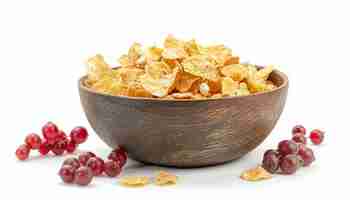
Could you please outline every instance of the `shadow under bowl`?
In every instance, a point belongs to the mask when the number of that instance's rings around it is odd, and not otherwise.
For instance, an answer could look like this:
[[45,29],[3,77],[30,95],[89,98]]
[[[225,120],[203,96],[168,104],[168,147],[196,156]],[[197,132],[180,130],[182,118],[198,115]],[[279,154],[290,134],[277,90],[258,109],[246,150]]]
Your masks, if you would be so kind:
[[268,78],[278,87],[271,91],[244,96],[215,99],[191,100],[165,100],[145,98],[114,96],[98,93],[84,86],[85,75],[79,81],[79,89],[81,102],[89,123],[101,139],[112,148],[119,145],[125,148],[131,158],[146,163],[184,168],[191,167],[201,167],[219,164],[234,160],[248,153],[258,146],[269,134],[277,122],[284,108],[288,90],[288,77],[283,73],[276,70]]

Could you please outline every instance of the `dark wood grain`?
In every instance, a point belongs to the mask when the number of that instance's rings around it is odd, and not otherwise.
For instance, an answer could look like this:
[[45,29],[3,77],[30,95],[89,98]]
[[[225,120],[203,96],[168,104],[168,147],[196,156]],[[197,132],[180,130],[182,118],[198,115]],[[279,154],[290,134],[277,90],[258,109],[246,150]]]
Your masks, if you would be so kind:
[[199,167],[219,164],[239,158],[255,148],[267,137],[275,125],[284,107],[288,89],[288,79],[284,74],[274,70],[269,79],[279,87],[273,91],[240,97],[231,97],[219,99],[197,100],[187,100],[183,101],[120,97],[100,94],[90,90],[83,85],[84,77],[79,80],[79,87],[81,102],[89,122],[101,139],[112,148],[121,145],[126,149],[130,157],[142,162],[175,167]]

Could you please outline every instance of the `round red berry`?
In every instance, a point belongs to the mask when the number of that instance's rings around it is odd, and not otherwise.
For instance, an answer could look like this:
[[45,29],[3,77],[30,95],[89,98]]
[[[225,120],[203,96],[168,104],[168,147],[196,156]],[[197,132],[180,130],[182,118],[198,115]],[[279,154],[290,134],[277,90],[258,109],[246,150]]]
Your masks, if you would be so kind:
[[70,157],[72,158],[67,158],[63,163],[62,165],[69,165],[73,166],[73,167],[75,170],[79,168],[80,167],[80,163],[78,159],[76,158]]
[[297,155],[293,154],[289,154],[281,158],[280,165],[280,167],[282,174],[290,175],[295,173],[299,167],[299,160]]
[[91,169],[94,176],[98,176],[102,174],[104,170],[104,161],[100,158],[96,157],[92,157],[87,161],[86,166],[89,167]]
[[322,143],[324,139],[324,132],[318,129],[314,129],[316,130],[311,131],[310,136],[309,136],[311,141],[312,141],[313,144],[318,145]]
[[49,122],[45,124],[42,128],[42,133],[45,139],[48,140],[49,143],[53,141],[56,141],[56,139],[59,135],[59,130],[57,126],[53,123],[51,122]]
[[66,149],[68,141],[66,140],[62,140],[58,141],[54,144],[52,149],[51,151],[56,155],[62,155]]
[[59,175],[61,178],[63,182],[68,183],[73,183],[75,175],[76,169],[71,165],[64,165],[60,168],[59,173]]
[[302,158],[303,162],[302,161],[303,166],[309,166],[315,159],[315,157],[313,151],[309,148],[304,145],[301,145],[299,146],[298,155]]
[[119,162],[122,168],[126,163],[127,161],[127,154],[125,150],[123,148],[119,147],[115,149],[109,154],[108,158],[109,160],[113,160]]
[[79,185],[83,186],[87,185],[91,182],[93,178],[93,174],[91,169],[87,167],[83,166],[82,166],[76,170],[75,173],[75,183],[77,183]]
[[104,163],[104,170],[105,174],[109,176],[110,177],[115,177],[119,175],[121,171],[121,168],[119,163],[115,161],[111,160],[109,160]]
[[306,134],[306,128],[305,130],[304,126],[300,125],[297,125],[293,127],[292,132],[293,135],[297,133],[300,133],[304,135]]
[[86,141],[88,137],[88,133],[86,129],[83,127],[76,127],[71,131],[70,135],[71,139],[77,143],[75,144],[80,144]]
[[24,144],[22,145],[20,145],[17,149],[15,153],[17,158],[20,160],[26,160],[29,156],[30,151],[30,147],[28,145]]
[[46,140],[44,141],[43,141],[38,150],[41,155],[45,155],[49,153],[50,150],[52,150],[52,146],[54,145],[49,144]]
[[267,150],[264,155],[263,160],[263,161],[262,165],[264,169],[271,173],[275,173],[278,170],[279,166],[279,153],[277,151],[273,150]]
[[293,141],[297,143],[299,143],[306,144],[307,142],[305,135],[301,133],[295,133],[292,138]]
[[69,140],[66,147],[66,151],[69,153],[73,153],[76,149],[77,148],[77,144],[72,140]]
[[25,143],[32,149],[39,149],[40,146],[42,142],[40,136],[34,133],[30,133],[32,134],[28,134],[25,139]]
[[289,154],[296,154],[298,150],[298,144],[291,140],[285,140],[281,141],[278,145],[278,152],[283,156],[285,156]]
[[65,132],[61,130],[60,129],[56,138],[56,141],[61,140],[66,140],[67,138],[67,136]]
[[97,157],[96,156],[94,153],[90,152],[83,152],[85,153],[81,153],[78,157],[80,163],[85,166],[86,165],[88,160],[93,157]]

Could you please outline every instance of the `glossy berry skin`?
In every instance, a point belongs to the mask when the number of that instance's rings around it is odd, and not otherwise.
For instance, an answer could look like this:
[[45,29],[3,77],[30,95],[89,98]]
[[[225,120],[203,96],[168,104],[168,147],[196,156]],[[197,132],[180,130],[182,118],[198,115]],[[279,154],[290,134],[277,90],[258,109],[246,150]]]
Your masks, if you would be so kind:
[[32,134],[28,134],[25,139],[25,144],[26,144],[32,149],[39,149],[40,146],[42,142],[40,136],[34,133],[30,133]]
[[61,130],[60,129],[56,138],[56,141],[62,140],[66,140],[67,138],[67,136],[65,132]]
[[86,129],[83,127],[76,127],[71,131],[70,136],[72,141],[73,140],[76,144],[80,144],[86,141],[88,137],[88,133]]
[[29,157],[30,151],[30,147],[28,145],[24,144],[22,145],[20,145],[17,149],[15,153],[17,158],[19,159],[17,160],[25,160]]
[[262,167],[266,170],[271,173],[274,173],[278,170],[279,166],[279,153],[277,151],[273,150],[267,150],[264,155],[263,160]]
[[76,158],[70,157],[72,158],[68,158],[63,162],[62,166],[67,165],[71,165],[75,170],[79,168],[80,167],[80,163],[78,159]]
[[115,177],[119,175],[121,171],[120,163],[116,162],[118,161],[109,160],[104,163],[104,171],[107,176],[111,177]]
[[312,143],[316,145],[320,145],[323,142],[324,138],[324,132],[320,130],[316,129],[312,131],[311,132],[309,137]]
[[307,142],[305,135],[301,133],[297,133],[293,135],[292,140],[297,143],[299,143],[306,144]]
[[78,159],[81,164],[81,165],[85,166],[86,165],[88,160],[93,157],[97,157],[96,156],[94,153],[90,152],[83,152],[85,153],[81,153],[78,157]]
[[48,154],[51,149],[52,151],[52,146],[54,145],[50,145],[47,141],[43,141],[38,150],[41,155],[45,155]]
[[302,164],[304,165],[302,166],[309,166],[315,159],[315,157],[313,151],[309,148],[304,145],[300,145],[302,146],[299,146],[298,154],[301,158],[303,160]]
[[68,183],[73,183],[74,181],[76,169],[71,165],[63,165],[60,169],[58,174],[61,178],[63,182]]
[[278,144],[278,152],[282,155],[280,156],[285,156],[289,154],[296,154],[298,150],[298,144],[291,140],[284,140],[282,141]]
[[87,167],[83,166],[82,166],[76,170],[75,173],[75,183],[82,186],[86,186],[86,185],[90,184],[93,178],[93,174],[91,169]]
[[76,149],[78,145],[73,141],[71,140],[69,140],[67,144],[66,149],[67,153],[73,153]]
[[101,158],[95,157],[90,158],[85,165],[91,169],[94,176],[98,176],[102,174],[104,171],[104,162]]
[[61,155],[65,152],[67,145],[68,141],[66,140],[61,140],[59,141],[58,141],[54,144],[52,149],[51,151],[56,155]]
[[304,126],[300,125],[297,125],[293,127],[292,132],[293,135],[297,133],[300,133],[304,135],[306,134],[306,128],[305,130]]
[[295,173],[299,167],[299,160],[297,155],[293,154],[289,154],[281,158],[280,165],[280,167],[282,174],[290,175]]
[[57,138],[59,135],[59,130],[57,126],[53,123],[51,122],[49,122],[45,124],[42,128],[42,133],[44,137],[49,143],[54,142],[55,142]]
[[119,162],[122,168],[126,163],[127,161],[127,154],[125,150],[123,148],[119,147],[117,148],[110,153],[108,157],[109,160],[113,160]]

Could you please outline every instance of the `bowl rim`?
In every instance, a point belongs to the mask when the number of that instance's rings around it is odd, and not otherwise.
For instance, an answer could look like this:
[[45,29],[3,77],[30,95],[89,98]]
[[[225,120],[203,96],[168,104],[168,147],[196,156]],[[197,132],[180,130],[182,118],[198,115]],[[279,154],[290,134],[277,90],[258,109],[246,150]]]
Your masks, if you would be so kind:
[[283,81],[281,85],[269,91],[259,92],[244,96],[228,96],[220,98],[215,98],[193,99],[163,99],[147,97],[140,97],[120,96],[102,93],[97,92],[89,88],[84,85],[84,81],[87,77],[87,75],[85,75],[79,78],[78,83],[79,89],[83,90],[89,93],[92,93],[96,95],[110,97],[117,99],[131,100],[136,101],[141,101],[162,102],[193,102],[214,101],[219,101],[231,99],[246,98],[257,96],[265,95],[270,93],[274,93],[288,87],[289,83],[289,82],[288,78],[286,74],[278,70],[274,69],[272,73],[276,73],[277,76],[281,77]]

